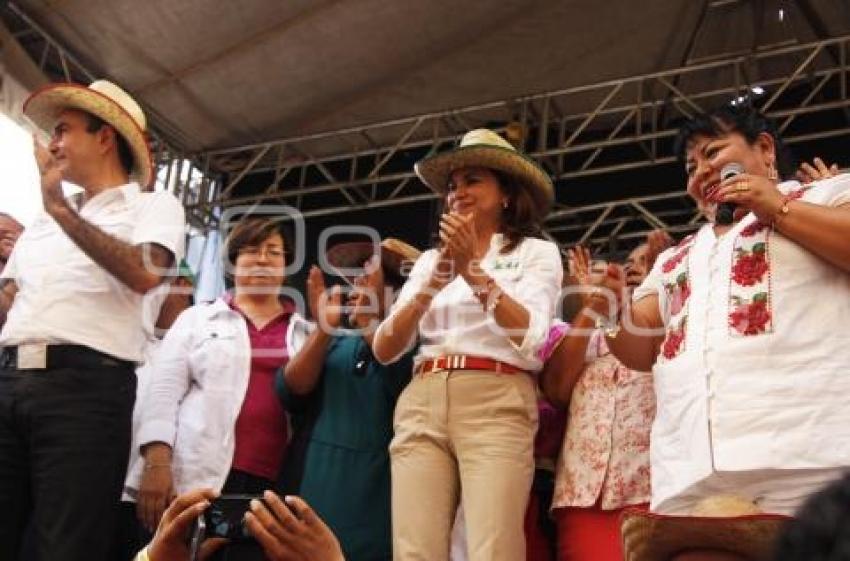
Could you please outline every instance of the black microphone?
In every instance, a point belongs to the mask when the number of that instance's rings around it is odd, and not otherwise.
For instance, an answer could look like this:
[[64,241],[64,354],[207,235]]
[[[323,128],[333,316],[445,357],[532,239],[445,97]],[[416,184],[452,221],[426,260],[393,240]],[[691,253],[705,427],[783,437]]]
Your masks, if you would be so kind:
[[[722,202],[718,204],[715,217],[715,222],[720,225],[727,225],[732,224],[737,204],[730,202]],[[725,181],[740,174],[744,173],[744,169],[742,165],[734,162],[730,162],[723,166],[720,176],[721,181]]]

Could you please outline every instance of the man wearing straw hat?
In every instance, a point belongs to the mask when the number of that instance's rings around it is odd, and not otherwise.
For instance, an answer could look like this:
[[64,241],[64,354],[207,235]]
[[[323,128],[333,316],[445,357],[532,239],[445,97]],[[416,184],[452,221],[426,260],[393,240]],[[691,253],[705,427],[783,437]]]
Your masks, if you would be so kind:
[[[1,276],[0,310],[9,311],[0,336],[0,506],[4,522],[0,526],[0,559],[15,559],[26,523],[33,525],[38,555],[40,559],[105,560],[111,526],[115,518],[129,451],[131,414],[135,397],[134,365],[142,359],[144,294],[160,284],[174,262],[183,256],[184,220],[182,207],[169,193],[146,193],[153,181],[153,163],[146,139],[144,114],[138,104],[125,92],[111,82],[97,81],[86,87],[74,84],[52,84],[34,93],[24,104],[24,113],[41,129],[52,132],[48,149],[35,142],[35,154],[39,166],[44,211],[23,234]],[[61,180],[78,184],[83,190],[80,197],[64,198]]]

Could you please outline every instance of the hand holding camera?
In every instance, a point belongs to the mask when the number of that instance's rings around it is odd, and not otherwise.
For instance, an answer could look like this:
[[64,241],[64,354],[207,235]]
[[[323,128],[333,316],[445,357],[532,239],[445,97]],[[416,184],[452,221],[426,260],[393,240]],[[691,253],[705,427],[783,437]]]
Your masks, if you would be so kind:
[[265,491],[262,501],[256,500],[252,501],[246,517],[246,523],[251,533],[261,545],[270,561],[345,561],[339,542],[333,533],[311,508],[300,497],[288,496],[284,499],[269,491]]
[[[210,505],[212,500],[219,496],[217,492],[211,489],[199,489],[178,496],[165,511],[155,534],[147,549],[147,555],[150,561],[188,561],[193,555],[191,549],[191,541],[192,531],[198,519]],[[198,559],[206,559],[227,542],[222,539],[210,539],[197,544],[198,548],[196,552]]]
[[176,498],[166,510],[155,535],[147,549],[148,561],[190,561],[207,559],[217,550],[229,542],[256,539],[270,561],[345,561],[338,540],[327,526],[303,500],[297,497],[286,497],[285,501],[271,491],[266,491],[262,497],[243,495],[221,495],[210,489],[200,489],[183,494]]

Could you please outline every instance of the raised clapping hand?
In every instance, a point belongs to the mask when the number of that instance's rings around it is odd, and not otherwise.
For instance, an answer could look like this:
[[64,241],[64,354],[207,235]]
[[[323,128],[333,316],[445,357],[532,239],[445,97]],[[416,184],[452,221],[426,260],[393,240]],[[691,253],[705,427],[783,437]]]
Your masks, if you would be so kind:
[[438,250],[438,254],[431,271],[429,286],[437,292],[454,280],[457,275],[455,264],[451,257],[451,252],[445,245]]
[[288,496],[283,500],[271,491],[266,491],[263,496],[263,502],[255,500],[251,502],[251,511],[246,514],[246,525],[253,536],[257,539],[269,560],[274,561],[344,561],[344,557],[338,541],[334,534],[306,503],[298,497]]
[[[371,334],[380,322],[379,314],[380,304],[380,299],[384,297],[375,287],[369,286],[368,276],[359,276],[354,283],[355,287],[348,299],[348,304],[350,312],[350,321],[352,326]],[[364,270],[370,274],[382,265],[379,256],[373,254],[364,265]]]
[[[590,276],[591,255],[588,249],[579,245],[574,248],[568,249],[568,265],[570,274],[575,278],[578,286],[587,289],[592,287]],[[588,296],[587,290],[582,293],[582,300],[585,301]]]
[[307,281],[307,297],[313,318],[318,322],[319,328],[331,331],[340,327],[342,320],[342,291],[338,285],[333,286],[330,290],[326,289],[323,275],[319,267],[314,265],[311,269]]
[[40,143],[35,135],[33,135],[33,146],[34,154],[40,175],[43,206],[45,210],[49,215],[54,216],[56,212],[68,209],[61,185],[62,173],[55,158],[48,150],[45,146]]
[[801,164],[800,168],[796,171],[796,177],[801,183],[806,184],[816,181],[829,178],[837,175],[839,170],[837,164],[830,166],[826,165],[821,158],[815,157],[813,161],[813,165],[805,162]]
[[592,307],[596,312],[602,313],[611,318],[621,305],[623,293],[626,287],[625,274],[621,266],[614,263],[609,263],[603,268],[593,271],[590,252],[581,245],[568,250],[570,271],[581,288],[581,295],[584,306]]
[[471,266],[475,260],[480,258],[474,213],[464,214],[451,212],[443,215],[440,224],[440,238],[446,250],[446,256],[453,262],[455,273],[465,277],[471,272]]

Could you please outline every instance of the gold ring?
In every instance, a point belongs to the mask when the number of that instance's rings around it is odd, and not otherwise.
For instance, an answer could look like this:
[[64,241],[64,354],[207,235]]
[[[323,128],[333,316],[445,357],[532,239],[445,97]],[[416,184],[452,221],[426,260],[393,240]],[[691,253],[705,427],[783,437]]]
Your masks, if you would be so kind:
[[746,192],[750,190],[749,184],[746,181],[738,185],[736,191],[739,192]]

